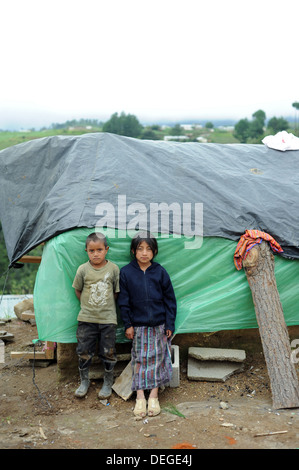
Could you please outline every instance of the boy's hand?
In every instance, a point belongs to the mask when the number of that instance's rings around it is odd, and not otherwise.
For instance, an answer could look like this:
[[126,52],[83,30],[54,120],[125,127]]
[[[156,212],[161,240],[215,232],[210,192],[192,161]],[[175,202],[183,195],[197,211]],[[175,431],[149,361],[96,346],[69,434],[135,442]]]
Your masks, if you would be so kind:
[[166,330],[166,334],[167,338],[170,338],[172,335],[172,331],[170,330]]
[[81,291],[80,291],[76,289],[75,288],[75,293],[77,297],[79,300],[80,302],[81,295]]
[[132,327],[130,327],[125,330],[125,335],[128,339],[133,340],[134,336],[134,328]]

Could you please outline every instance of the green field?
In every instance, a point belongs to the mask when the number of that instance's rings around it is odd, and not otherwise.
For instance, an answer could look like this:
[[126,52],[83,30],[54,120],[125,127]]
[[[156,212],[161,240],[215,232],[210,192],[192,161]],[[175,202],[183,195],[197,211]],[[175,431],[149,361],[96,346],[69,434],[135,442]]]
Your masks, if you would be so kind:
[[0,151],[8,147],[32,140],[45,137],[57,135],[78,135],[83,134],[89,132],[98,132],[99,129],[88,130],[84,130],[80,129],[74,130],[61,129],[59,130],[47,129],[42,131],[16,132],[18,131],[13,132],[5,131],[0,132]]
[[[72,130],[64,129],[54,130],[56,129],[49,129],[38,131],[23,131],[18,132],[0,131],[0,150],[31,140],[56,135],[78,135],[93,132],[101,132],[101,128],[94,128],[87,130],[81,128]],[[186,133],[190,141],[201,135],[206,138],[207,138],[208,142],[225,144],[230,143],[238,143],[238,140],[234,138],[232,132],[222,131],[215,129],[213,133],[206,129],[203,129],[193,134]],[[164,136],[168,134],[167,130],[162,131],[157,131],[156,134],[157,138],[163,140]]]

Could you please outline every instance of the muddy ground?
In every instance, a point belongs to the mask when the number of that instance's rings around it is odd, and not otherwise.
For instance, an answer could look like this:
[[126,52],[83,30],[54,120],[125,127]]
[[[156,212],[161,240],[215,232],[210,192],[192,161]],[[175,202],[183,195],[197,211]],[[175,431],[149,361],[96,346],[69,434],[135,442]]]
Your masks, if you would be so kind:
[[2,329],[14,335],[14,341],[5,344],[5,363],[0,363],[1,395],[0,449],[124,449],[149,449],[153,450],[181,448],[202,449],[292,449],[299,448],[299,409],[276,410],[272,408],[272,401],[269,380],[263,354],[259,352],[247,354],[244,371],[230,378],[225,382],[206,382],[188,381],[186,374],[187,368],[186,359],[181,359],[180,388],[166,388],[160,395],[161,413],[158,417],[136,420],[132,412],[135,400],[134,396],[126,402],[114,393],[106,404],[101,403],[97,396],[102,380],[93,380],[86,399],[78,399],[74,397],[74,391],[78,385],[78,376],[73,377],[68,380],[58,381],[57,363],[53,362],[47,367],[32,367],[32,363],[26,358],[11,359],[10,352],[32,350],[32,340],[37,337],[36,327],[17,319],[9,322]]

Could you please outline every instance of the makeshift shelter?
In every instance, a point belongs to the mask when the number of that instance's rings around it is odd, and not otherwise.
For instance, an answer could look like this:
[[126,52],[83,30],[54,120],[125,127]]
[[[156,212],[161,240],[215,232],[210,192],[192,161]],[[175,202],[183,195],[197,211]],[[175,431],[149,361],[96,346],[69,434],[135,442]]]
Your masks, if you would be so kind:
[[[276,257],[276,278],[287,326],[299,324],[299,316],[296,299],[299,276],[299,234],[297,216],[299,197],[298,175],[299,165],[299,151],[279,152],[263,145],[182,143],[140,140],[103,133],[75,136],[58,136],[39,139],[0,151],[0,217],[11,267],[25,254],[42,242],[46,241],[36,281],[34,295],[35,310],[39,339],[67,343],[76,342],[75,336],[79,304],[71,285],[78,265],[87,260],[84,245],[86,236],[95,229],[106,232],[110,244],[109,259],[121,267],[130,261],[129,249],[131,237],[136,229],[148,229],[158,236],[159,252],[157,259],[168,271],[172,279],[178,303],[176,333],[204,332],[258,327],[250,290],[244,272],[236,270],[233,258],[238,240],[247,229],[258,229],[270,234],[282,247],[283,253]],[[118,330],[118,341],[124,340],[121,321]]]

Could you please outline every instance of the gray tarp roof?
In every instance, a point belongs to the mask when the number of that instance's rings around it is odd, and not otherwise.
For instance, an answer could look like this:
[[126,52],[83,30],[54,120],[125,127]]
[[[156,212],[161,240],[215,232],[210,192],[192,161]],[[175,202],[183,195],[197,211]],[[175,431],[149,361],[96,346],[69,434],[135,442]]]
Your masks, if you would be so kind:
[[[280,152],[261,145],[184,143],[140,140],[106,133],[96,133],[77,136],[54,136],[35,140],[8,148],[0,152],[0,218],[11,265],[23,255],[42,242],[60,233],[76,227],[94,227],[100,218],[96,208],[100,203],[111,204],[115,209],[115,228],[124,228],[133,217],[127,207],[138,202],[150,213],[150,203],[183,204],[191,204],[192,225],[195,221],[195,204],[203,203],[203,235],[228,238],[237,241],[246,229],[259,229],[272,235],[281,245],[286,257],[299,258],[299,234],[298,219],[299,197],[299,151]],[[125,212],[118,211],[120,199],[126,202]],[[138,227],[151,229],[149,215],[146,226]]]

